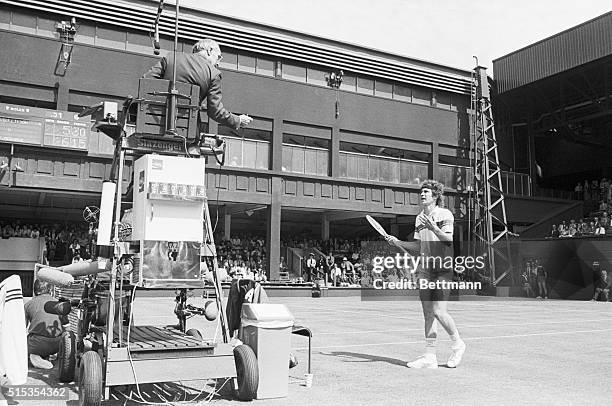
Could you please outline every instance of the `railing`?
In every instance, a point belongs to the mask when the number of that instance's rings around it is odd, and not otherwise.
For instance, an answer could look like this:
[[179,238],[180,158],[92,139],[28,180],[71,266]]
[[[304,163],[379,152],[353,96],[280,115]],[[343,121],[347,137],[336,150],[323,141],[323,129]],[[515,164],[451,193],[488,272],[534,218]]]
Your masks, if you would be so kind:
[[512,172],[502,171],[501,173],[502,185],[504,193],[525,196],[532,196],[532,188],[531,177],[527,174]]
[[[469,167],[444,164],[438,164],[438,180],[443,183],[446,187],[452,188],[458,190],[466,190],[467,186],[471,184],[473,169]],[[501,175],[502,189],[505,194],[528,196],[532,196],[532,188],[530,176],[526,174],[514,172],[501,171]]]

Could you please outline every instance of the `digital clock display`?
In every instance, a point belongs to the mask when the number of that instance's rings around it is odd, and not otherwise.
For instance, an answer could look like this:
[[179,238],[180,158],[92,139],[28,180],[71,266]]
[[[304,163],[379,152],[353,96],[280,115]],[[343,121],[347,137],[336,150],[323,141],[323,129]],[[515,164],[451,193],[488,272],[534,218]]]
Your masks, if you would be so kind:
[[78,122],[65,120],[46,118],[45,120],[44,133],[44,145],[48,146],[83,150],[87,150],[90,130],[89,129],[90,123],[84,122]]

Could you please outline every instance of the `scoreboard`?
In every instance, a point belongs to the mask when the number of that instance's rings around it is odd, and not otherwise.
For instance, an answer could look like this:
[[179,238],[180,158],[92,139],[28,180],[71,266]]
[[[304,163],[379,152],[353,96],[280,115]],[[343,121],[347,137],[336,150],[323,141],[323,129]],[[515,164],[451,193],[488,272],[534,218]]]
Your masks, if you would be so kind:
[[91,121],[89,117],[78,118],[78,113],[25,106],[5,104],[0,103],[0,143],[6,143],[43,146],[54,148],[88,151],[89,146]]

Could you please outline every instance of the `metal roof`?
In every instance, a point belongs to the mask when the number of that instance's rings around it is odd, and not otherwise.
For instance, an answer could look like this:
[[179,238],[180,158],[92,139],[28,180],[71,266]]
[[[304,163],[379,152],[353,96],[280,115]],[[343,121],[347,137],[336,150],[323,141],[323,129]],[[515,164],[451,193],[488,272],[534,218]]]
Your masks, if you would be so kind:
[[499,94],[579,66],[607,56],[612,55],[612,11],[538,42],[499,58],[493,61],[493,72]]
[[[197,40],[205,36],[215,38],[221,45],[258,54],[265,55],[338,69],[342,69],[348,72],[462,94],[470,94],[471,71],[463,70],[429,62],[409,58],[340,42],[229,17],[222,16],[190,8],[181,8],[179,37],[183,40]],[[143,32],[149,32],[157,11],[157,1],[139,0],[122,1],[80,0],[0,0],[0,3],[8,4],[16,7],[45,12],[122,27]],[[169,37],[174,37],[174,16],[166,10],[160,21],[160,33]],[[174,9],[174,5],[167,5],[165,9]]]

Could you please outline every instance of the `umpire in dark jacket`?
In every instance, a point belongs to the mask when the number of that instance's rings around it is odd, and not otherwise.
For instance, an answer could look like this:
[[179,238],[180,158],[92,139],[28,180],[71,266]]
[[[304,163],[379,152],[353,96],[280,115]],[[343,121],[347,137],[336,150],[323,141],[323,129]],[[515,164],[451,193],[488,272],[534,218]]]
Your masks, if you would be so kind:
[[[252,118],[244,114],[238,116],[225,109],[221,101],[222,97],[221,86],[221,73],[218,69],[218,65],[222,58],[220,47],[213,39],[204,39],[199,41],[193,46],[191,54],[177,53],[176,60],[176,81],[198,85],[200,89],[200,104],[202,109],[206,108],[208,116],[214,120],[226,126],[236,129],[247,126],[252,122]],[[144,75],[145,78],[151,78],[172,80],[174,59],[172,53],[163,58]]]

